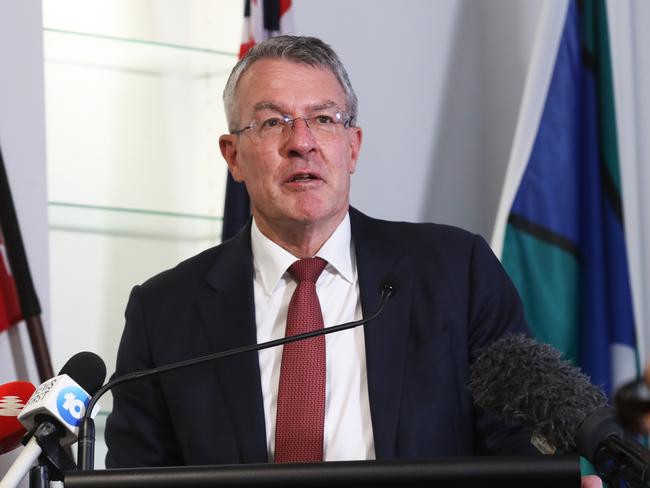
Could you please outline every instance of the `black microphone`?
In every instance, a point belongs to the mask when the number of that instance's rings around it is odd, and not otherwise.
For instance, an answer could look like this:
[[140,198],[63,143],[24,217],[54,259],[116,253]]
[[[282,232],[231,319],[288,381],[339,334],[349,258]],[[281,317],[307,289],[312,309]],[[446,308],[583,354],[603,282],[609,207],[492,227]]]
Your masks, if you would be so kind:
[[500,414],[508,420],[518,420],[533,431],[533,444],[544,453],[552,453],[555,449],[574,450],[578,427],[588,414],[607,405],[607,400],[603,392],[589,382],[588,378],[568,362],[561,359],[559,351],[548,344],[543,344],[522,335],[511,335],[500,339],[483,349],[470,368],[470,388],[476,405],[488,411]]
[[650,386],[647,377],[626,383],[619,388],[614,397],[614,403],[620,420],[623,425],[628,431],[643,434],[650,434]]
[[397,278],[393,273],[386,273],[379,282],[380,302],[376,311],[367,318],[300,334],[269,341],[259,344],[253,344],[166,365],[161,366],[147,370],[129,373],[110,381],[96,392],[90,401],[80,424],[77,463],[80,470],[92,470],[94,466],[94,453],[95,431],[94,422],[89,413],[102,395],[119,384],[132,381],[214,360],[221,359],[252,351],[257,351],[293,342],[349,329],[365,324],[376,318],[383,310],[387,301],[395,295],[399,285]]
[[567,452],[576,451],[591,462],[600,476],[610,482],[610,486],[619,486],[617,482],[624,481],[634,486],[644,486],[650,479],[650,452],[634,440],[626,437],[613,408],[607,405],[607,398],[601,389],[590,383],[589,378],[569,362],[562,359],[560,351],[547,344],[540,343],[523,335],[513,335],[499,339],[483,350],[470,368],[470,387],[476,405],[490,412],[499,414],[507,420],[516,420],[533,431],[532,443],[539,449],[548,454],[558,450]]
[[106,377],[106,367],[104,361],[95,353],[88,351],[84,351],[76,354],[67,361],[61,369],[59,375],[66,374],[76,381],[83,389],[91,395],[96,394],[103,384]]
[[483,350],[470,368],[469,386],[477,406],[489,412],[500,415],[506,420],[518,421],[533,431],[531,442],[541,451],[548,454],[558,451],[576,451],[591,462],[599,474],[613,486],[619,486],[618,481],[624,481],[633,486],[645,486],[650,479],[650,452],[631,438],[626,437],[613,409],[607,405],[607,398],[600,388],[590,383],[589,378],[569,362],[561,358],[561,353],[550,345],[541,343],[522,335],[511,335],[497,340]]
[[79,421],[84,413],[85,408],[93,395],[99,391],[106,377],[106,368],[104,362],[97,354],[90,352],[80,352],[71,357],[61,369],[58,375],[40,385],[29,399],[18,418],[29,431],[34,430],[44,421],[54,421],[61,438],[62,445],[69,445],[77,439]]

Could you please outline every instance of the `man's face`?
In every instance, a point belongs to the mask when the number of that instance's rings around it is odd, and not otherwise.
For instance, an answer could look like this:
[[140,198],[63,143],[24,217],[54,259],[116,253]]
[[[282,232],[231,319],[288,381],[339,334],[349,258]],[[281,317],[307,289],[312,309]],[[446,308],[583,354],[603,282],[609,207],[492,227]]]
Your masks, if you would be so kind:
[[[335,132],[324,137],[310,130],[303,119],[295,120],[293,128],[286,127],[280,136],[261,140],[249,129],[238,135],[225,135],[220,137],[220,148],[234,179],[245,183],[250,197],[253,214],[260,229],[268,235],[268,229],[293,228],[297,225],[322,225],[331,231],[341,221],[348,209],[349,201],[350,175],[355,169],[361,141],[361,128],[337,126]],[[235,103],[237,129],[247,126],[253,120],[261,121],[286,115],[292,118],[315,116],[323,107],[346,112],[346,97],[336,78],[329,70],[277,59],[263,59],[256,62],[243,74],[238,84]]]

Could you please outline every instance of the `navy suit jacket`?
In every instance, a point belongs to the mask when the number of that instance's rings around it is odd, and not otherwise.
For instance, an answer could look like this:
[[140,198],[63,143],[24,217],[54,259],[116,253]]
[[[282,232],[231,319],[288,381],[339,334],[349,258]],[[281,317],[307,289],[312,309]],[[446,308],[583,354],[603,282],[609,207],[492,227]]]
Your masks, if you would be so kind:
[[[372,425],[377,459],[430,459],[442,457],[530,452],[529,435],[518,426],[509,426],[475,409],[467,386],[469,365],[483,347],[506,333],[528,332],[518,294],[486,242],[480,237],[450,226],[379,221],[350,209],[351,225],[356,254],[363,316],[369,316],[379,306],[379,282],[388,271],[396,277],[399,288],[380,316],[364,327]],[[115,387],[113,411],[106,424],[107,467],[252,463],[267,463],[264,414],[257,353],[247,354],[167,373],[152,380],[138,381]],[[188,260],[134,288],[126,310],[126,323],[117,358],[116,376],[257,342],[253,290],[253,270],[249,226],[235,237]]]

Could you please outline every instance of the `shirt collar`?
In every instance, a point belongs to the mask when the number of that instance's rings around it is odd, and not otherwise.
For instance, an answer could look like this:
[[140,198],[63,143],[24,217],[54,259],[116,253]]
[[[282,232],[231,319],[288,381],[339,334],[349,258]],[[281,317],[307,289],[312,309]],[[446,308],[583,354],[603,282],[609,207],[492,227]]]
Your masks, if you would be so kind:
[[[296,257],[268,238],[259,230],[253,217],[251,229],[251,242],[253,257],[253,262],[256,278],[260,280],[263,289],[266,295],[270,296],[287,270],[297,259]],[[354,279],[353,264],[353,256],[349,213],[345,217],[330,237],[323,245],[315,255],[324,259],[328,262],[327,268],[332,272],[340,274],[342,278],[351,283]]]

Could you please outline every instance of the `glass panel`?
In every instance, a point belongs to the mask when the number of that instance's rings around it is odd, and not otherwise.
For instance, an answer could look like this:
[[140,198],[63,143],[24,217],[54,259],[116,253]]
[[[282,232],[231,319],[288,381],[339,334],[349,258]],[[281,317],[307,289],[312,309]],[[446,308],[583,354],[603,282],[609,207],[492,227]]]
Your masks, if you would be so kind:
[[[173,236],[148,235],[144,232],[129,233],[114,232],[121,227],[114,225],[108,234],[92,228],[80,229],[59,227],[58,223],[66,213],[76,211],[85,216],[79,221],[89,223],[84,219],[119,217],[117,224],[131,224],[129,218],[138,219],[140,223],[146,225],[146,217],[137,213],[115,212],[108,210],[84,210],[50,205],[50,216],[52,220],[49,237],[50,250],[51,298],[51,344],[53,355],[54,369],[58,370],[71,356],[80,351],[93,351],[100,355],[106,364],[109,374],[114,373],[117,348],[124,324],[124,310],[131,288],[163,270],[171,268],[184,259],[214,245],[217,240],[213,237],[201,239],[197,233],[193,236]],[[190,224],[203,221],[199,219],[159,216],[164,222]],[[100,402],[102,409],[110,411],[111,402],[109,395]]]
[[232,68],[235,53],[168,43],[137,39],[133,39],[48,28],[44,28],[44,57],[49,62],[83,66],[89,69],[107,69],[153,76],[172,76],[192,78],[208,78],[214,76],[227,76]]
[[224,200],[226,167],[218,150],[218,136],[227,130],[220,96],[229,71],[237,56],[204,50],[47,30],[45,34],[45,62],[48,171],[48,192],[52,201],[67,201],[104,207],[111,206],[193,214],[220,216]]
[[238,52],[242,37],[244,0],[42,0],[44,28],[91,33],[96,35],[174,44],[234,53]]
[[[95,351],[105,361],[109,374],[114,373],[116,353],[124,323],[124,309],[132,286],[219,242],[227,171],[218,148],[218,136],[227,131],[221,96],[230,69],[236,61],[243,23],[243,0],[43,0],[48,175],[51,281],[51,353],[56,371],[75,353],[84,350]],[[98,420],[96,468],[104,467],[103,423],[113,403],[110,394],[99,400],[103,413]]]
[[222,218],[206,215],[185,214],[113,207],[103,207],[62,202],[49,202],[49,221],[50,229],[59,231],[96,233],[108,235],[139,237],[154,239],[194,242],[203,241],[213,246],[221,232]]

